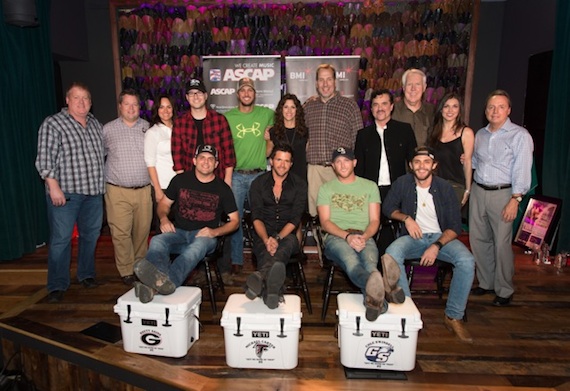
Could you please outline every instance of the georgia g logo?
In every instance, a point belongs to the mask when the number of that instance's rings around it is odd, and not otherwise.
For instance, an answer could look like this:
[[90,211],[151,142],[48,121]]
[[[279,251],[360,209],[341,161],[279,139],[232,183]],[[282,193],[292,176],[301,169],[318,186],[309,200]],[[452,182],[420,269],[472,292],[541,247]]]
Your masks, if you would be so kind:
[[153,333],[146,333],[142,335],[141,336],[141,340],[145,345],[154,346],[155,346],[161,343],[161,337]]
[[369,346],[365,352],[365,356],[368,361],[383,363],[387,362],[391,354],[395,350],[390,346]]

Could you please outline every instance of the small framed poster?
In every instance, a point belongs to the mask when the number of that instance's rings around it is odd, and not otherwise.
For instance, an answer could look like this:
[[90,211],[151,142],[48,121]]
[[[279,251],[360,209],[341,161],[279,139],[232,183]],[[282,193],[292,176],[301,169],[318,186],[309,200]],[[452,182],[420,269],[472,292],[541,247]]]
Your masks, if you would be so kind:
[[514,239],[514,243],[520,246],[531,249],[538,248],[545,242],[552,247],[552,243],[558,228],[562,203],[561,199],[545,196],[533,195],[530,199]]

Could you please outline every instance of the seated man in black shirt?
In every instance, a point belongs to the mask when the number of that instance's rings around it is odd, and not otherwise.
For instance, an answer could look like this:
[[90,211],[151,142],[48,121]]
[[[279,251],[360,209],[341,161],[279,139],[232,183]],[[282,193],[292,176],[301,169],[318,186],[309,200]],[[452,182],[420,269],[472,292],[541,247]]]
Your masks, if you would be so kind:
[[[218,238],[236,230],[239,223],[237,208],[233,194],[229,186],[213,173],[219,163],[217,150],[210,144],[198,146],[193,160],[194,169],[177,175],[172,180],[165,192],[165,196],[158,202],[157,215],[160,221],[161,234],[152,238],[146,258],[139,261],[134,265],[134,271],[140,282],[135,282],[135,292],[140,301],[144,303],[151,301],[155,292],[165,295],[173,293],[186,279],[189,274],[205,256],[215,250]],[[168,217],[171,208],[175,201],[175,223],[171,222]],[[229,220],[220,226],[222,214],[227,214]],[[179,254],[171,264],[170,253]]]
[[286,144],[277,145],[273,149],[269,159],[272,171],[263,174],[252,182],[249,199],[255,233],[253,250],[257,260],[257,271],[248,276],[247,282],[246,296],[252,300],[259,296],[263,297],[264,302],[270,310],[277,308],[280,301],[281,292],[285,279],[285,266],[289,260],[299,249],[299,244],[295,233],[299,225],[307,203],[307,185],[304,180],[290,171],[293,164],[293,151],[290,145]]

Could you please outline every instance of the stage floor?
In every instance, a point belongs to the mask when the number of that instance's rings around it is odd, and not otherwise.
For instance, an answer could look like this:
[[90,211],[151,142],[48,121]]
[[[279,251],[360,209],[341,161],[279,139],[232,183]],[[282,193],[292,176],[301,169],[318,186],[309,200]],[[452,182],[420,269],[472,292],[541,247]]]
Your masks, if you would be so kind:
[[[516,292],[512,306],[498,309],[490,304],[494,296],[469,297],[467,326],[476,341],[473,345],[462,344],[442,325],[445,302],[433,294],[415,295],[414,300],[422,315],[423,329],[419,332],[416,367],[405,374],[406,380],[376,380],[348,379],[340,362],[336,330],[336,298],[332,296],[325,323],[321,322],[323,271],[319,266],[316,254],[311,254],[304,267],[311,295],[313,314],[309,314],[302,299],[302,324],[298,366],[292,370],[233,369],[226,365],[223,329],[220,325],[221,311],[229,294],[243,292],[242,285],[253,266],[248,258],[235,286],[226,288],[225,294],[217,293],[218,315],[212,315],[207,290],[203,290],[200,320],[202,327],[199,339],[182,359],[166,358],[127,353],[122,348],[119,331],[120,319],[112,310],[118,298],[129,289],[121,283],[115,268],[110,236],[103,235],[97,250],[97,277],[105,284],[95,289],[85,289],[74,282],[60,304],[47,304],[45,286],[47,251],[45,247],[21,259],[0,264],[0,329],[5,363],[15,350],[23,352],[13,361],[33,376],[40,389],[135,389],[264,390],[367,390],[373,387],[388,387],[394,390],[498,390],[518,389],[570,390],[570,327],[568,321],[570,305],[570,266],[559,275],[553,265],[534,265],[531,256],[516,247]],[[428,269],[417,273],[414,288],[432,289],[434,273]],[[335,281],[336,287],[344,285],[342,276]],[[88,368],[90,375],[81,374],[80,368]],[[49,365],[49,370],[42,369],[41,365]]]

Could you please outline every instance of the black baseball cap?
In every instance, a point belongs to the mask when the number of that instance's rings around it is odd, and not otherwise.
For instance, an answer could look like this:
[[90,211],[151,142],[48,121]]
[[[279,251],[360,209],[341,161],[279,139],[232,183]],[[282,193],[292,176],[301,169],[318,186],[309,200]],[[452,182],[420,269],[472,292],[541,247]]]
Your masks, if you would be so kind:
[[207,144],[203,144],[205,145],[199,145],[196,150],[195,155],[196,158],[200,153],[206,152],[211,154],[216,158],[214,159],[218,160],[218,153],[216,149],[213,145]]
[[340,156],[344,156],[350,160],[354,160],[355,159],[355,155],[353,150],[349,148],[341,147],[337,147],[333,152],[331,161],[334,162],[336,158]]
[[192,79],[186,83],[186,93],[188,93],[192,90],[194,89],[202,92],[205,93],[207,92],[206,88],[204,84],[201,80],[197,79]]
[[420,146],[415,149],[413,154],[412,159],[417,156],[427,156],[431,158],[432,160],[436,161],[435,152],[431,147],[424,146]]

